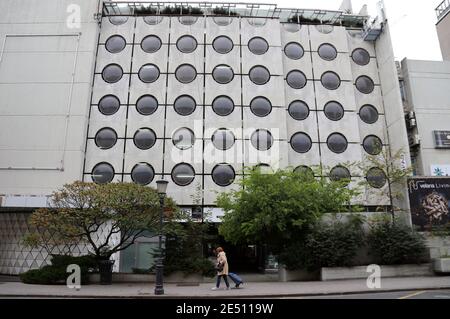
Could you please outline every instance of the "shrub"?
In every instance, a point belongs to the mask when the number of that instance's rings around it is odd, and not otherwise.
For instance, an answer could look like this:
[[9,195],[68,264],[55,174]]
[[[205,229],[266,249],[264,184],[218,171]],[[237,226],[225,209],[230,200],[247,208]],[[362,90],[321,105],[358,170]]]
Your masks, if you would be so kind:
[[418,233],[406,225],[398,223],[393,223],[389,221],[385,221],[373,225],[367,237],[369,253],[376,258],[377,263],[387,265],[415,263],[419,263],[426,260],[425,254],[426,252],[426,247],[424,238]]

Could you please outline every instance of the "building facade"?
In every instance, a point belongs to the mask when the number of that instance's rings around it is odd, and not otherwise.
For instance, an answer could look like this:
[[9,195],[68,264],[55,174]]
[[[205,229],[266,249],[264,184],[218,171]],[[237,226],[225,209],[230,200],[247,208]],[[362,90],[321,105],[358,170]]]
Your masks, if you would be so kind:
[[[10,229],[12,224],[21,229],[4,233],[0,247],[0,273],[17,273],[35,265],[33,253],[20,245],[18,234],[27,231],[26,217],[33,208],[47,206],[47,196],[65,183],[81,180],[100,183],[117,182],[134,182],[151,186],[161,177],[169,180],[168,193],[180,206],[189,209],[198,206],[213,213],[213,221],[219,221],[223,212],[214,206],[217,193],[237,189],[239,180],[245,177],[245,168],[259,165],[264,169],[317,169],[316,173],[333,179],[352,178],[349,187],[354,187],[364,178],[371,183],[354,203],[366,206],[368,210],[392,205],[384,190],[387,186],[385,173],[375,166],[367,176],[349,162],[364,162],[368,155],[377,155],[382,148],[392,153],[402,149],[406,166],[409,159],[408,143],[389,30],[382,6],[379,23],[371,24],[367,15],[321,10],[281,9],[273,5],[226,4],[196,3],[189,7],[170,3],[130,3],[46,0],[32,1],[3,1],[1,14],[4,43],[0,64],[1,114],[1,198],[0,227]],[[129,261],[117,258],[123,265]]]
[[450,0],[443,0],[441,4],[436,8],[436,12],[438,20],[436,26],[442,54],[444,60],[450,60]]

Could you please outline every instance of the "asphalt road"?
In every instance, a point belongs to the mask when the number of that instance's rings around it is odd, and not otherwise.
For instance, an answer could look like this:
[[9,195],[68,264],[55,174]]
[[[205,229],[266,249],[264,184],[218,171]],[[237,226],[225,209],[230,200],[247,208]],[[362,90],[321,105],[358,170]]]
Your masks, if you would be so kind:
[[435,299],[450,300],[450,290],[416,290],[414,291],[388,292],[376,293],[353,294],[343,295],[313,296],[311,297],[300,297],[295,299]]

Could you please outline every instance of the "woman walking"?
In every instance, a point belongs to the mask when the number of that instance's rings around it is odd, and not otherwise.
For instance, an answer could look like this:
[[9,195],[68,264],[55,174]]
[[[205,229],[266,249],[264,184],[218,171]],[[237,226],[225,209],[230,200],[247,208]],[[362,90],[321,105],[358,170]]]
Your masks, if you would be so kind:
[[221,278],[223,278],[227,287],[226,290],[230,289],[229,283],[227,278],[229,269],[227,260],[226,255],[222,247],[218,247],[216,250],[217,258],[217,278],[216,287],[212,288],[212,290],[218,290],[220,286],[221,282]]

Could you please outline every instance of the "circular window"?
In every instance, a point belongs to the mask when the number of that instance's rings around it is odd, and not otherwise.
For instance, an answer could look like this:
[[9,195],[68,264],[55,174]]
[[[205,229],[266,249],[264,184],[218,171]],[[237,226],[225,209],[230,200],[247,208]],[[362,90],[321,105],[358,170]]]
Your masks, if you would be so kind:
[[115,83],[119,81],[122,77],[123,75],[123,71],[121,67],[117,64],[110,64],[106,66],[105,66],[102,72],[102,77],[105,82],[110,83]]
[[374,83],[372,79],[367,76],[361,76],[357,78],[356,83],[355,83],[357,88],[361,93],[368,94],[372,93],[374,89]]
[[267,83],[270,79],[270,74],[268,70],[265,67],[261,66],[255,66],[250,69],[249,74],[250,80],[254,83],[258,85],[262,85]]
[[334,26],[332,25],[316,25],[316,29],[320,32],[324,34],[328,34],[332,32],[334,30]]
[[301,29],[301,25],[300,24],[292,23],[284,23],[283,26],[286,31],[294,33],[299,31]]
[[196,70],[192,65],[188,64],[182,64],[176,69],[175,74],[176,79],[180,82],[186,84],[191,82],[196,78],[197,74]]
[[363,31],[361,30],[353,30],[349,29],[347,30],[349,35],[354,38],[363,38]]
[[106,95],[101,98],[98,105],[99,111],[104,115],[112,115],[116,113],[119,110],[120,106],[120,102],[118,98],[116,96],[112,95]]
[[359,48],[357,49],[355,49],[352,54],[352,58],[355,63],[362,66],[367,65],[370,61],[370,54],[365,49]]
[[342,134],[338,133],[333,133],[328,137],[327,141],[327,145],[329,149],[333,152],[338,154],[342,153],[347,149],[348,145],[347,139]]
[[309,115],[310,110],[308,106],[305,102],[298,100],[295,101],[291,102],[289,106],[288,111],[291,117],[296,120],[305,120]]
[[187,35],[183,36],[182,36],[178,39],[176,44],[177,48],[180,52],[187,53],[191,53],[195,51],[197,47],[198,44],[195,38],[191,36]]
[[258,171],[262,174],[271,174],[274,172],[269,164],[261,163],[256,165],[253,168],[253,170]]
[[228,186],[232,184],[235,178],[235,172],[231,165],[225,164],[219,164],[214,167],[212,171],[212,178],[214,182],[218,185],[223,187]]
[[294,71],[290,71],[287,75],[286,80],[289,86],[295,89],[301,89],[306,86],[307,81],[306,77],[303,72],[296,70],[292,70]]
[[374,188],[381,188],[386,184],[387,180],[387,179],[386,175],[382,169],[375,167],[373,168],[372,168],[367,172],[366,179],[370,186]]
[[128,21],[128,17],[126,16],[110,16],[109,19],[110,23],[114,24],[115,25],[121,25],[127,22]]
[[313,171],[310,167],[303,165],[299,166],[294,169],[294,172],[300,175],[308,177],[314,177],[314,173]]
[[250,39],[248,43],[248,47],[251,52],[257,55],[261,55],[267,52],[269,48],[269,46],[266,40],[260,37],[255,37],[251,39]]
[[134,166],[131,172],[131,177],[133,181],[137,184],[144,185],[151,183],[154,178],[155,175],[153,167],[147,163],[139,163]]
[[298,43],[294,42],[291,42],[287,44],[284,49],[285,55],[289,58],[295,60],[297,60],[303,57],[304,53],[304,50],[302,46]]
[[150,35],[148,36],[147,36],[142,40],[141,45],[142,50],[147,53],[153,53],[157,51],[161,48],[162,43],[159,37],[158,37],[154,35]]
[[336,59],[337,55],[337,51],[335,47],[332,45],[327,43],[321,45],[318,50],[318,53],[321,58],[328,61],[332,61],[332,60]]
[[271,113],[272,107],[271,103],[267,98],[259,96],[253,99],[250,104],[250,108],[252,112],[252,113],[259,117],[264,117]]
[[146,16],[143,18],[144,22],[148,24],[149,25],[156,25],[162,22],[163,18],[164,17],[157,15],[159,16]]
[[363,147],[366,152],[371,155],[376,155],[380,154],[382,150],[383,144],[380,138],[376,136],[372,135],[366,137],[363,141]]
[[101,149],[109,149],[113,147],[116,144],[117,140],[117,135],[115,131],[111,128],[102,128],[96,133],[95,138],[95,142],[97,146]]
[[378,121],[379,115],[377,110],[374,106],[370,105],[366,105],[362,106],[359,112],[359,115],[362,121],[368,124],[372,124]]
[[146,83],[150,83],[154,82],[159,78],[160,72],[159,68],[156,65],[152,64],[146,64],[141,67],[138,73],[139,78],[142,82]]
[[154,96],[150,95],[145,95],[140,97],[136,103],[136,108],[139,113],[143,115],[150,115],[154,113],[157,110],[158,106],[158,102],[157,100]]
[[126,45],[126,41],[122,36],[118,35],[114,35],[110,37],[109,37],[106,42],[105,44],[106,50],[110,52],[111,53],[116,53],[120,52],[124,49]]
[[342,119],[344,115],[344,109],[341,104],[335,101],[332,101],[327,103],[324,107],[324,112],[327,118],[333,121],[338,121]]
[[329,71],[323,74],[321,78],[321,82],[324,87],[330,90],[335,90],[338,88],[339,88],[341,81],[339,77],[336,73]]
[[91,175],[92,180],[96,183],[99,184],[106,184],[112,181],[114,177],[115,174],[114,169],[111,164],[107,163],[98,163],[93,169]]
[[214,132],[211,139],[213,144],[217,149],[222,150],[227,150],[231,148],[234,145],[235,141],[235,137],[233,133],[231,131],[224,128],[221,128]]
[[186,116],[191,114],[195,111],[196,107],[196,101],[191,96],[187,95],[182,95],[177,98],[174,103],[174,108],[177,113],[183,116]]
[[156,136],[152,129],[146,128],[140,128],[142,129],[138,129],[134,135],[133,140],[135,145],[140,149],[145,150],[149,149],[154,145],[156,141]]
[[248,18],[247,20],[249,24],[255,27],[261,27],[265,25],[266,23],[266,19],[264,18]]
[[251,143],[257,150],[264,151],[268,150],[272,147],[273,143],[273,139],[272,135],[268,130],[262,129],[257,129],[256,131],[252,133],[251,138]]
[[300,132],[294,134],[291,138],[290,143],[291,147],[298,153],[304,153],[308,152],[311,148],[312,147],[312,143],[311,139],[307,134]]
[[350,172],[346,167],[340,166],[335,166],[330,172],[330,176],[329,176],[332,181],[343,181],[341,180],[347,181],[347,186],[350,181],[351,177]]
[[217,65],[213,70],[212,75],[215,81],[221,84],[226,84],[232,81],[234,77],[234,73],[231,67],[227,65]]
[[225,36],[219,36],[215,38],[212,44],[215,51],[221,54],[225,54],[230,52],[233,48],[233,43],[231,39],[229,37]]
[[173,182],[179,186],[185,186],[189,185],[193,181],[195,177],[195,173],[194,169],[191,165],[184,163],[180,163],[175,166],[172,170],[171,175]]
[[213,17],[213,20],[217,25],[222,26],[226,26],[232,23],[232,18],[224,16],[215,16],[217,17]]
[[193,16],[185,15],[186,16],[181,16],[178,18],[180,23],[184,25],[192,25],[196,23],[198,19],[198,17],[197,16]]
[[173,134],[172,139],[173,144],[179,149],[181,150],[185,150],[190,148],[194,145],[195,139],[195,137],[193,131],[187,128],[181,128],[176,130]]
[[216,97],[212,103],[212,107],[214,112],[219,115],[222,116],[226,116],[232,113],[234,109],[234,103],[232,99],[226,96],[218,96],[220,97]]

